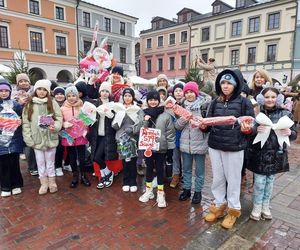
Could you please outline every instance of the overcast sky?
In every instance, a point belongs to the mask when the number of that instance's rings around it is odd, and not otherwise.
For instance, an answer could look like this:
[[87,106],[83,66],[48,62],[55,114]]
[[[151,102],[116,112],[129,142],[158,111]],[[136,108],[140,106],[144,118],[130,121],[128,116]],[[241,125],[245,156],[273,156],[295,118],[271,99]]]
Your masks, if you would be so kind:
[[[85,1],[126,14],[139,18],[136,25],[136,29],[135,36],[139,36],[139,31],[144,30],[151,28],[151,18],[157,16],[161,16],[169,19],[176,18],[176,14],[185,7],[193,9],[198,12],[203,14],[212,11],[211,4],[215,1],[213,0],[154,0],[83,0]],[[224,0],[222,1],[234,7],[236,0]]]

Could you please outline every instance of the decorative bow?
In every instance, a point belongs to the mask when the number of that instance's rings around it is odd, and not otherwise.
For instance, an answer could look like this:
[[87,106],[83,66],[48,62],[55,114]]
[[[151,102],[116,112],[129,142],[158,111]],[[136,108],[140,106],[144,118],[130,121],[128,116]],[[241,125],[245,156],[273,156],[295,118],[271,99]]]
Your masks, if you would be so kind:
[[141,109],[136,105],[132,105],[126,108],[123,104],[119,103],[115,103],[113,109],[114,110],[116,114],[115,115],[114,122],[112,123],[117,123],[119,127],[121,127],[122,122],[126,114],[131,118],[131,120],[135,122],[137,118],[138,114],[136,113]]
[[284,141],[288,146],[290,146],[289,137],[281,134],[280,130],[283,129],[289,128],[293,126],[294,122],[287,116],[286,115],[280,118],[277,123],[273,124],[271,120],[263,113],[259,113],[256,117],[256,122],[261,125],[264,125],[267,129],[263,132],[258,132],[258,133],[253,142],[253,144],[260,142],[261,142],[261,148],[263,147],[269,136],[271,129],[273,129],[277,137],[278,143],[282,148],[283,146]]

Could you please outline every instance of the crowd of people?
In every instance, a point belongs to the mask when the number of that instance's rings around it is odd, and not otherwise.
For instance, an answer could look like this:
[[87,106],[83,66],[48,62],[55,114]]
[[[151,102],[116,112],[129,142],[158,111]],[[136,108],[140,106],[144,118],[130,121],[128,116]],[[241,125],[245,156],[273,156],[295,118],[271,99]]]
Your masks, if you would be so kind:
[[[0,172],[1,198],[22,193],[23,181],[19,161],[20,155],[25,154],[30,174],[39,176],[40,186],[38,191],[40,195],[57,192],[56,176],[63,176],[63,169],[73,172],[70,188],[76,188],[80,183],[85,186],[92,186],[87,173],[91,171],[98,181],[96,188],[101,189],[108,188],[113,184],[114,178],[122,169],[123,183],[120,189],[124,192],[137,192],[137,172],[142,171],[141,166],[145,161],[145,189],[138,201],[145,203],[156,196],[157,206],[163,208],[167,206],[165,187],[165,173],[167,168],[172,166],[170,187],[175,188],[182,182],[182,191],[179,197],[180,202],[191,199],[192,204],[200,204],[202,199],[202,190],[205,178],[205,155],[210,157],[213,176],[211,188],[214,199],[205,218],[209,223],[225,216],[221,226],[228,229],[233,227],[237,218],[241,215],[240,192],[241,182],[247,168],[254,173],[253,209],[250,216],[253,220],[272,219],[270,204],[275,174],[289,170],[287,142],[296,139],[298,118],[292,124],[288,125],[293,118],[292,112],[285,103],[288,94],[286,90],[272,84],[272,79],[267,71],[258,68],[248,85],[239,69],[227,69],[220,72],[214,81],[214,76],[208,75],[201,90],[197,82],[178,83],[171,87],[165,74],[158,75],[156,89],[145,91],[135,91],[129,82],[124,81],[122,67],[115,66],[106,80],[99,83],[94,76],[87,81],[81,78],[64,88],[46,79],[38,80],[32,85],[28,76],[24,73],[17,75],[15,88],[4,78],[0,80]],[[150,128],[161,132],[156,140],[160,147],[151,150],[138,149],[139,135],[142,128]],[[87,102],[96,106],[96,120],[90,126],[78,125],[82,109]],[[170,100],[189,115],[181,114],[166,106]],[[216,118],[229,118],[238,118],[232,123],[214,123]],[[283,129],[274,130],[266,120],[274,124],[280,121],[286,125]],[[205,92],[205,82],[213,82],[213,95]],[[200,61],[200,66],[209,70],[214,70],[214,61],[210,60],[209,66]],[[12,120],[18,125],[11,129],[8,120]],[[254,117],[251,122],[241,119],[241,117]],[[203,123],[206,118],[211,118],[212,123]],[[300,93],[296,91],[292,96],[297,99]],[[264,136],[264,140],[257,141],[258,136]],[[194,191],[192,183],[194,179]],[[281,144],[279,138],[283,140]]]

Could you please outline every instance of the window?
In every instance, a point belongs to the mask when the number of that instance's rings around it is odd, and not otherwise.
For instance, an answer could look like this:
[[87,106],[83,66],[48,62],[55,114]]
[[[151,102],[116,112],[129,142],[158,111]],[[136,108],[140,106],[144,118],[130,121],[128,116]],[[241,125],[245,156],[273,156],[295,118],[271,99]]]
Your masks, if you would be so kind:
[[242,23],[241,21],[234,21],[236,22],[232,22],[232,27],[231,36],[239,36],[241,35]]
[[239,50],[231,50],[231,65],[238,65],[239,63]]
[[0,47],[4,48],[8,48],[8,31],[6,26],[0,26]]
[[146,48],[148,48],[148,49],[152,47],[152,39],[150,38],[148,38],[146,44]]
[[152,63],[150,58],[149,60],[147,60],[146,68],[146,72],[151,72],[152,70]]
[[104,26],[105,24],[104,28],[106,32],[111,32],[111,20],[109,18],[105,18]]
[[171,45],[175,44],[175,33],[171,34],[169,36],[169,44]]
[[259,31],[260,19],[259,17],[253,17],[255,18],[250,18],[249,21],[249,33],[257,32]]
[[186,69],[186,55],[182,55],[181,58],[181,62],[180,69]]
[[31,51],[39,52],[43,52],[43,46],[42,37],[42,33],[38,32],[30,31],[30,37]]
[[120,47],[120,62],[122,63],[126,63],[126,48]]
[[83,26],[88,28],[92,27],[90,25],[90,13],[84,12],[83,13]]
[[245,6],[245,0],[237,0],[236,4],[236,8],[240,8]]
[[170,57],[169,60],[169,70],[174,70],[175,68],[175,57]]
[[56,6],[56,19],[62,20],[66,19],[64,17],[64,8]]
[[182,22],[186,22],[187,20],[187,13],[185,13],[181,15],[181,18]]
[[280,20],[280,14],[279,12],[277,13],[269,14],[268,17],[268,30],[276,29],[279,28]]
[[67,54],[66,49],[67,51],[66,46],[66,37],[58,36],[56,36],[56,53],[59,55],[65,55]]
[[249,47],[248,50],[248,64],[254,64],[256,60],[256,47]]
[[182,31],[181,34],[181,43],[187,42],[187,31]]
[[273,45],[268,45],[267,50],[267,61],[270,62],[275,62],[276,58],[276,53],[277,45],[275,44],[271,44]]
[[208,53],[201,53],[201,57],[203,60],[203,61],[207,63],[208,61]]
[[83,43],[84,49],[84,53],[87,54],[87,53],[90,49],[91,47],[91,43],[93,42],[89,41],[85,41],[84,39]]
[[124,22],[120,22],[120,33],[121,35],[125,35],[125,23]]
[[213,13],[215,14],[220,13],[221,7],[220,9],[220,5],[217,5],[213,6]]
[[161,47],[163,46],[163,36],[159,36],[158,39],[157,43],[159,44],[156,46]]
[[4,0],[0,0],[0,7],[5,7],[4,4]]
[[202,31],[202,41],[208,41],[209,39],[209,28],[203,28]]
[[38,14],[40,14],[39,7],[39,1],[34,0],[30,0],[29,5],[31,15],[32,14],[40,15]]
[[163,60],[164,59],[160,58],[158,60],[158,71],[163,71]]

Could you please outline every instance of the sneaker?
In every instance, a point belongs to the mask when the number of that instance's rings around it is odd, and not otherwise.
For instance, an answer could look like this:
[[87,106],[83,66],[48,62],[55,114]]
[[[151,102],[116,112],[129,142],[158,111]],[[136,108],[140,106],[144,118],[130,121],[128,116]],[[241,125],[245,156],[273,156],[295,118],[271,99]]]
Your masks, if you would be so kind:
[[110,174],[106,175],[103,179],[104,179],[104,183],[105,187],[110,187],[113,183],[114,174],[111,170]]
[[98,190],[99,189],[103,189],[105,187],[103,178],[102,178],[97,185]]
[[165,192],[163,191],[157,191],[157,206],[160,208],[165,208],[167,206],[165,198]]
[[272,220],[272,215],[269,207],[269,203],[265,203],[267,204],[263,204],[262,207],[261,214],[263,218],[268,220]]
[[130,186],[130,192],[135,193],[133,192],[137,192],[138,189],[137,186]]
[[6,191],[2,191],[1,193],[1,197],[7,197],[11,196],[11,192]]
[[139,201],[145,203],[149,201],[149,199],[153,199],[154,198],[153,189],[151,188],[147,188],[146,186],[146,190],[145,193],[141,196],[139,197]]
[[31,177],[32,176],[38,176],[38,171],[36,170],[30,170]]
[[254,203],[253,208],[253,209],[250,215],[250,218],[256,221],[259,221],[261,218],[262,209],[262,205],[255,205]]
[[12,194],[15,195],[22,193],[22,192],[21,188],[15,188],[13,189],[12,190]]
[[26,160],[26,155],[24,154],[20,154],[20,157],[18,157],[22,160]]
[[129,191],[131,187],[128,185],[124,185],[122,188],[123,191],[125,192],[129,192]]
[[176,188],[180,181],[180,179],[179,175],[174,175],[172,178],[172,180],[170,184],[171,189],[172,188]]
[[55,170],[56,176],[63,176],[64,175],[62,169],[63,168],[56,168]]
[[64,168],[63,169],[67,171],[72,172],[72,169],[70,165],[66,165],[62,167]]

